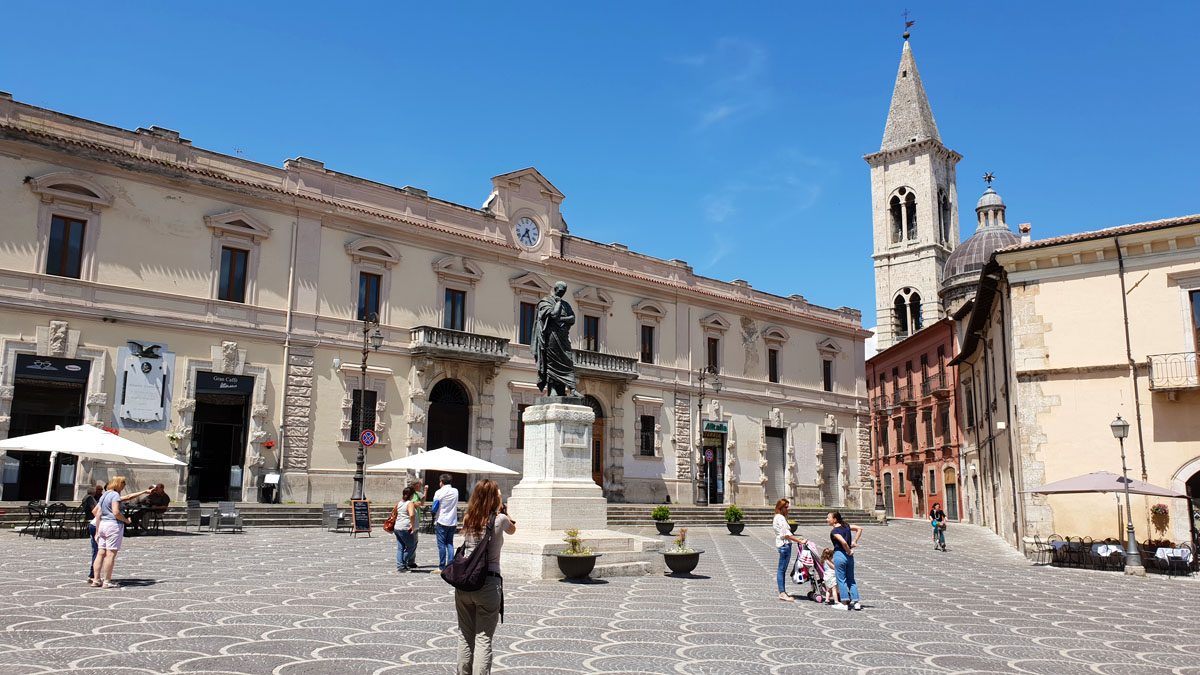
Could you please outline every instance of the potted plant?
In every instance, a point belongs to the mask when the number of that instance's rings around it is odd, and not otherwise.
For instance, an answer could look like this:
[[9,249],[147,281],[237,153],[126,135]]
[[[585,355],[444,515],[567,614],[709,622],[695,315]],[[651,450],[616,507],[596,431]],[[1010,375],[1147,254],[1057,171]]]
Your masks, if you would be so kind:
[[657,529],[660,535],[670,535],[674,525],[670,520],[670,511],[668,507],[664,506],[658,506],[652,512],[651,516],[655,523]]
[[578,529],[567,529],[564,541],[568,544],[568,548],[558,553],[557,558],[560,570],[566,578],[573,579],[587,578],[595,566],[596,560],[601,554],[595,553],[589,548],[583,546],[583,540]]
[[744,517],[744,513],[738,506],[730,504],[726,509],[724,515],[729,532],[733,535],[740,535],[746,525],[742,521]]
[[686,542],[687,528],[681,528],[679,536],[675,539],[672,547],[663,551],[666,564],[673,574],[686,574],[691,572],[697,567],[702,550],[690,548]]

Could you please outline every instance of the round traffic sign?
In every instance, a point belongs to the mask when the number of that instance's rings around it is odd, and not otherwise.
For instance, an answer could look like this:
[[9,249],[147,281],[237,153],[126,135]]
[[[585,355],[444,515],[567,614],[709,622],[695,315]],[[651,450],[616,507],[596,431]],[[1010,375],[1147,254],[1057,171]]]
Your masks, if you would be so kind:
[[377,439],[374,431],[370,430],[364,430],[361,435],[360,438],[361,443],[366,447],[374,445]]
[[704,454],[706,462],[712,462],[714,459],[714,453],[712,449],[706,449]]

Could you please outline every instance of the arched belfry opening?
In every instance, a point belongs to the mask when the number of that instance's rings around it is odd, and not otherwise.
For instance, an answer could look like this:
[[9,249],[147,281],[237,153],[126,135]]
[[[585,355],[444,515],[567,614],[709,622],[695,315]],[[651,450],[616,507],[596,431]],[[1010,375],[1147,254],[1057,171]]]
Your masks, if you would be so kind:
[[921,303],[922,299],[918,291],[911,288],[903,288],[896,296],[893,301],[893,322],[896,339],[902,339],[922,329],[923,325],[923,320]]
[[[434,450],[444,446],[469,454],[471,402],[469,393],[464,385],[456,380],[448,378],[437,382],[429,394],[429,403],[427,437],[427,450]],[[461,474],[452,474],[454,484],[463,496],[466,496],[468,476]],[[440,472],[426,471],[423,479],[427,488],[436,489]]]
[[605,417],[603,407],[595,396],[587,395],[584,402],[592,409],[595,415],[592,433],[592,476],[597,485],[604,487],[605,443]]
[[916,240],[918,235],[917,222],[917,212],[915,195],[910,191],[905,199],[905,208],[907,232],[907,240]]

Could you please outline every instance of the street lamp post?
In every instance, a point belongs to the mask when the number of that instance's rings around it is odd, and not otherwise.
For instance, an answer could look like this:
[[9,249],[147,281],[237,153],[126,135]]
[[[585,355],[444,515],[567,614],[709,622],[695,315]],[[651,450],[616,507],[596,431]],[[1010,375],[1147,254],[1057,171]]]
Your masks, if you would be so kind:
[[1129,483],[1124,446],[1124,440],[1128,435],[1130,424],[1119,416],[1110,425],[1113,434],[1120,442],[1122,465],[1122,471],[1126,509],[1127,537],[1125,563],[1125,573],[1129,575],[1145,575],[1144,568],[1136,542],[1134,528],[1132,522],[1129,489]]
[[370,351],[378,351],[383,342],[383,335],[379,329],[379,319],[377,313],[371,312],[363,319],[363,338],[359,403],[358,426],[359,434],[356,461],[356,471],[354,479],[354,499],[365,499],[364,483],[365,479],[365,447],[362,441],[362,435],[365,425],[365,397],[367,377],[367,362]]
[[[714,394],[719,393],[723,383],[717,378],[718,370],[712,365],[698,369],[699,395],[697,410],[698,444],[698,451],[701,461],[703,461],[703,403],[705,396],[705,384],[711,379],[711,386]],[[696,484],[698,470],[695,462],[692,462],[691,473],[694,505],[700,505],[699,491]]]

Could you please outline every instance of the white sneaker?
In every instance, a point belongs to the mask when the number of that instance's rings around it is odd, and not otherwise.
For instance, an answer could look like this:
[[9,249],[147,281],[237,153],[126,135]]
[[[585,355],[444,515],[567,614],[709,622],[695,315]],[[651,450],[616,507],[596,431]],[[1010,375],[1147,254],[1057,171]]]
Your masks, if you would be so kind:
[[849,611],[852,607],[848,604],[838,603],[837,607],[842,610]]
[[854,602],[853,605],[853,609],[857,611],[861,611],[862,607],[860,603],[858,602]]

